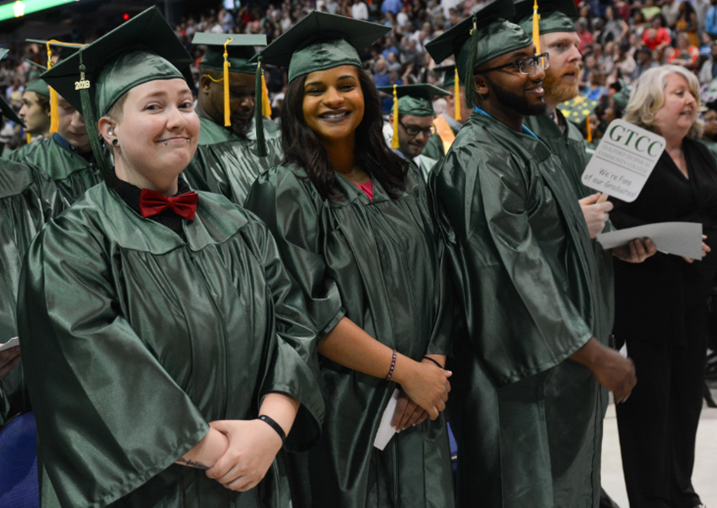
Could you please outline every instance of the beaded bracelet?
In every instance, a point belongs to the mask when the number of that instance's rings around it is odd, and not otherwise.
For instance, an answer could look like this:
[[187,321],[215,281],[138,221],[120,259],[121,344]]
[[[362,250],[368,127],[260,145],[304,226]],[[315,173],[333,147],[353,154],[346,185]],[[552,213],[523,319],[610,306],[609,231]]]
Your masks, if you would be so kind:
[[437,365],[439,368],[444,369],[444,367],[438,362],[434,359],[427,356],[425,356],[422,358],[430,361]]
[[396,360],[397,356],[397,352],[394,348],[393,352],[391,364],[389,372],[386,378],[386,381],[390,381],[395,368]]
[[266,415],[260,415],[257,419],[263,421],[272,427],[278,434],[282,441],[282,448],[286,438],[286,435],[282,427],[274,420],[270,417]]

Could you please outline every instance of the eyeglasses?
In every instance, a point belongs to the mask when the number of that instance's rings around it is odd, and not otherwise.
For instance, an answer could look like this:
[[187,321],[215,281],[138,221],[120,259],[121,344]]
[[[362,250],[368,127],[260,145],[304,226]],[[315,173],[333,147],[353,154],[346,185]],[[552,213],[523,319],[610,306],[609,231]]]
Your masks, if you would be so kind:
[[435,126],[431,125],[430,127],[424,128],[420,128],[416,126],[410,125],[412,126],[407,126],[401,122],[399,122],[401,126],[405,129],[409,136],[413,137],[419,135],[417,134],[422,133],[427,137],[429,137],[436,132]]
[[480,74],[512,67],[516,67],[521,74],[530,75],[534,70],[537,65],[541,70],[545,70],[549,68],[549,57],[548,53],[542,53],[542,54],[517,60],[507,64],[475,72],[476,74]]

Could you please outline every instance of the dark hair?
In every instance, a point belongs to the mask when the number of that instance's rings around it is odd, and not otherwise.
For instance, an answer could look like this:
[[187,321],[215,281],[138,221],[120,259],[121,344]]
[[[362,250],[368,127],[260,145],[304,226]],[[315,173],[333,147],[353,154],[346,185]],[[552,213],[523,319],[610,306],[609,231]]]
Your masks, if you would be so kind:
[[40,106],[45,113],[49,113],[51,110],[50,97],[42,94],[36,94],[37,98],[38,105]]
[[[308,177],[324,199],[341,200],[341,195],[334,190],[335,172],[330,163],[327,152],[314,132],[306,123],[303,112],[304,87],[306,75],[298,77],[291,81],[286,92],[281,114],[282,145],[284,152],[283,164],[294,163],[304,168]],[[358,69],[359,82],[364,96],[364,117],[355,132],[356,140],[356,160],[358,165],[384,188],[392,199],[398,198],[405,187],[409,164],[388,148],[382,133],[383,121],[379,96],[374,84],[362,69]]]

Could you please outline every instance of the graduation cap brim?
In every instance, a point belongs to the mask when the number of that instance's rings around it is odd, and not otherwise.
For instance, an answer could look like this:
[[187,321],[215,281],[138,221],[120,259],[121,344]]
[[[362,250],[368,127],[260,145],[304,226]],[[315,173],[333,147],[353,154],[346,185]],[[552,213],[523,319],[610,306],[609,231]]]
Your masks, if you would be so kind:
[[[389,32],[392,28],[373,23],[317,11],[313,11],[260,52],[263,63],[289,68],[289,82],[296,77],[320,70],[324,70],[341,65],[361,65],[358,52],[368,47]],[[349,46],[355,51],[355,55],[349,55],[345,50]],[[339,42],[332,47],[331,41],[345,41]]]
[[202,68],[223,71],[224,59],[224,46],[227,45],[228,61],[230,65],[229,72],[244,74],[255,74],[257,65],[251,59],[256,55],[255,46],[265,47],[267,43],[266,35],[223,34],[205,33],[196,33],[191,44],[208,46],[207,50],[200,63]]
[[[441,97],[450,95],[450,93],[438,87],[431,84],[412,84],[410,85],[397,85],[396,88],[397,97],[399,98],[407,96],[418,98],[430,99],[434,96],[439,96]],[[393,86],[384,86],[380,87],[377,87],[377,90],[389,94],[393,94]]]
[[40,45],[44,48],[47,46],[48,42],[52,48],[61,48],[60,57],[58,63],[63,60],[67,58],[78,51],[80,47],[74,44],[69,43],[65,43],[60,41],[55,42],[51,41],[32,39],[26,39],[25,42],[28,43],[32,43]]
[[453,90],[455,84],[455,80],[456,64],[447,64],[449,65],[436,66],[433,70],[434,72],[443,74],[443,89],[447,90],[449,89]]
[[[576,31],[575,25],[571,20],[578,17],[578,12],[573,0],[538,0],[538,12],[540,16],[539,24],[540,34],[559,32],[571,32]],[[515,9],[516,13],[512,20],[515,23],[519,25],[527,32],[532,34],[532,24],[534,0],[523,0],[515,4]]]
[[103,66],[111,62],[119,55],[133,48],[144,49],[156,54],[170,62],[180,71],[187,83],[192,84],[193,80],[190,69],[193,59],[179,41],[174,32],[164,19],[158,8],[154,6],[146,10],[76,53],[65,59],[40,76],[78,111],[82,111],[80,91],[76,90],[75,83],[80,80],[80,53],[87,77],[90,82],[90,93],[94,104],[97,86],[95,82]]

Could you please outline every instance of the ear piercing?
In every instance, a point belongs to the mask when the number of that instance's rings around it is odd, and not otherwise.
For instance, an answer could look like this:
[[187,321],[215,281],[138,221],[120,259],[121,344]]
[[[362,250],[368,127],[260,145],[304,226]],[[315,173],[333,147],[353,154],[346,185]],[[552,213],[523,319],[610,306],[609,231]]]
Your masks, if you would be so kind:
[[116,138],[112,140],[112,145],[115,146],[118,144],[118,139]]

